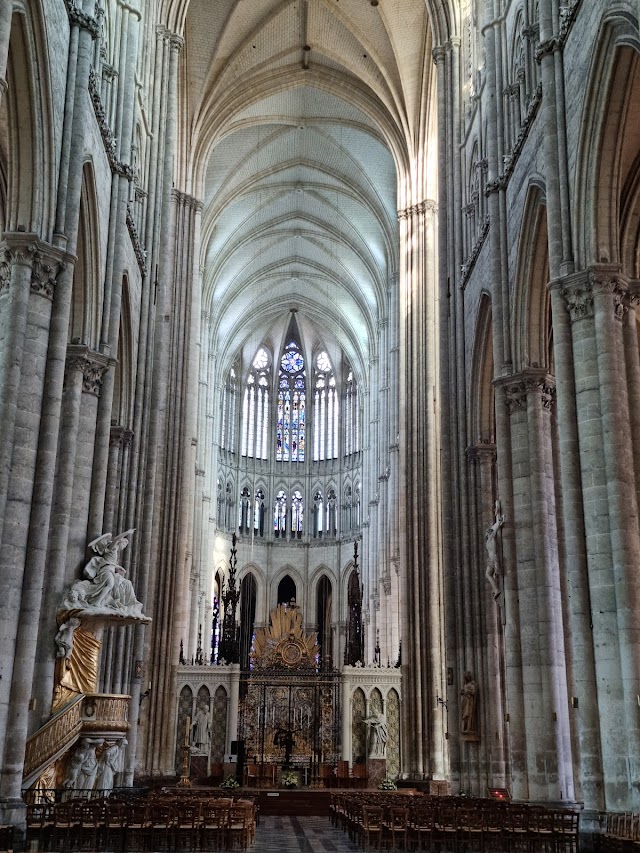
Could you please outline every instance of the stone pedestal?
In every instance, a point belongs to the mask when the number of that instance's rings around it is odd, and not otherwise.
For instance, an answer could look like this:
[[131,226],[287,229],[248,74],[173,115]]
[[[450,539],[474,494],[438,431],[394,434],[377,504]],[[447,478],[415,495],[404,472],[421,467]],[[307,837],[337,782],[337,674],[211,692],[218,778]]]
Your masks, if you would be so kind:
[[377,788],[386,777],[387,770],[385,758],[369,758],[367,762],[368,788]]
[[208,775],[208,760],[206,755],[200,754],[191,754],[190,765],[190,778],[194,780],[200,780],[205,779]]

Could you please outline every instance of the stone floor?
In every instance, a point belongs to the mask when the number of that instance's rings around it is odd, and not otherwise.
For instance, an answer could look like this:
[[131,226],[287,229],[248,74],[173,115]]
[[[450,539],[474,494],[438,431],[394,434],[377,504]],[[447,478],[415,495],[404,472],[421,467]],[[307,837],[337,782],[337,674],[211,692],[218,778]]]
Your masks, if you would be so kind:
[[255,842],[250,853],[324,853],[328,850],[332,853],[345,853],[362,849],[351,843],[345,833],[331,826],[329,818],[323,817],[263,816],[257,829]]

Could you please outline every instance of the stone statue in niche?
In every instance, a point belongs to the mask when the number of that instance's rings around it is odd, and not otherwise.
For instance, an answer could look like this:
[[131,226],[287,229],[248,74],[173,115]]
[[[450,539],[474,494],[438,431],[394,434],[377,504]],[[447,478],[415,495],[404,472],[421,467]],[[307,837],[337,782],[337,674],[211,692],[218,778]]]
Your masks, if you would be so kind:
[[369,729],[369,758],[378,759],[386,758],[386,749],[388,738],[388,728],[385,714],[372,709],[370,715],[363,720]]
[[209,709],[205,704],[199,704],[193,721],[191,726],[192,730],[192,746],[199,752],[208,755],[210,750],[211,740],[211,721]]
[[112,533],[106,533],[89,543],[89,548],[95,553],[83,570],[84,579],[73,583],[62,602],[61,610],[72,611],[78,615],[90,617],[101,616],[140,621],[151,621],[142,612],[142,603],[137,600],[131,581],[125,577],[126,571],[118,562],[120,553],[128,544],[133,529],[114,537]]
[[464,673],[464,681],[461,693],[461,721],[462,735],[470,736],[475,739],[478,733],[477,728],[477,697],[478,687],[473,675],[469,670]]
[[500,510],[500,502],[496,500],[495,507],[495,517],[493,523],[487,530],[485,534],[485,545],[487,552],[487,562],[485,575],[492,589],[494,599],[498,599],[501,594],[499,582],[500,576],[500,570],[497,546],[497,537],[501,527],[504,523],[505,519]]

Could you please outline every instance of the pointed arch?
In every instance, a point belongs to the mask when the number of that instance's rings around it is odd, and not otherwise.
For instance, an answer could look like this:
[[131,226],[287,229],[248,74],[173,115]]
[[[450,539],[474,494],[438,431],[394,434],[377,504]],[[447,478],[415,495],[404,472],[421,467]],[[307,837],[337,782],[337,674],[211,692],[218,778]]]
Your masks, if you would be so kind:
[[101,319],[103,303],[103,287],[100,262],[99,212],[94,170],[92,161],[85,161],[83,168],[77,246],[77,259],[74,269],[72,291],[72,303],[68,337],[70,343],[85,345],[95,351],[99,351]]
[[611,14],[603,22],[597,44],[593,54],[583,110],[583,133],[578,155],[576,178],[577,259],[580,266],[586,267],[596,263],[620,264],[622,260],[621,220],[624,192],[630,179],[634,184],[634,175],[638,168],[637,157],[640,146],[640,127],[636,119],[640,109],[640,45],[636,26],[625,14]]
[[527,195],[519,241],[515,283],[512,337],[514,349],[514,365],[516,372],[530,367],[550,369],[552,356],[550,333],[551,320],[550,309],[550,300],[547,287],[549,279],[549,261],[546,204],[543,185],[532,182]]
[[333,665],[332,621],[333,617],[333,586],[329,577],[323,573],[316,586],[316,618],[320,665],[320,669],[331,669]]
[[494,377],[492,317],[491,299],[487,292],[483,292],[480,298],[477,315],[472,357],[470,397],[468,412],[470,420],[469,433],[472,444],[493,444],[495,440],[495,394],[492,382]]
[[15,10],[12,18],[7,67],[7,93],[5,97],[9,132],[8,137],[7,202],[6,229],[10,231],[20,230],[37,234],[47,241],[51,241],[55,214],[55,165],[58,159],[54,156],[52,100],[46,59],[49,55],[42,23],[30,7],[22,6]]

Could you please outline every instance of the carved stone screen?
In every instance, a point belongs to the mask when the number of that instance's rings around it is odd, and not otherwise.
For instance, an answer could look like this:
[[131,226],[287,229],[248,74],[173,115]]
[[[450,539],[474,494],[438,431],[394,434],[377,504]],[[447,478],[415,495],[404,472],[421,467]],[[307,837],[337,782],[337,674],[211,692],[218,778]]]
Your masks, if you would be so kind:
[[226,739],[227,711],[228,696],[224,687],[220,686],[216,689],[213,700],[212,717],[211,752],[211,761],[214,763],[222,763],[224,760],[224,754]]
[[184,686],[181,691],[178,702],[177,724],[176,737],[176,748],[175,771],[177,775],[180,775],[182,767],[183,755],[182,749],[185,742],[187,720],[191,717],[193,702],[193,693],[190,687]]
[[391,689],[387,696],[386,711],[388,730],[387,755],[387,763],[386,772],[389,777],[394,778],[398,777],[400,766],[400,706],[398,693],[395,689]]
[[366,725],[364,722],[366,715],[366,702],[365,695],[362,689],[358,688],[354,692],[352,700],[352,764],[365,762],[367,755],[366,745],[367,737]]

